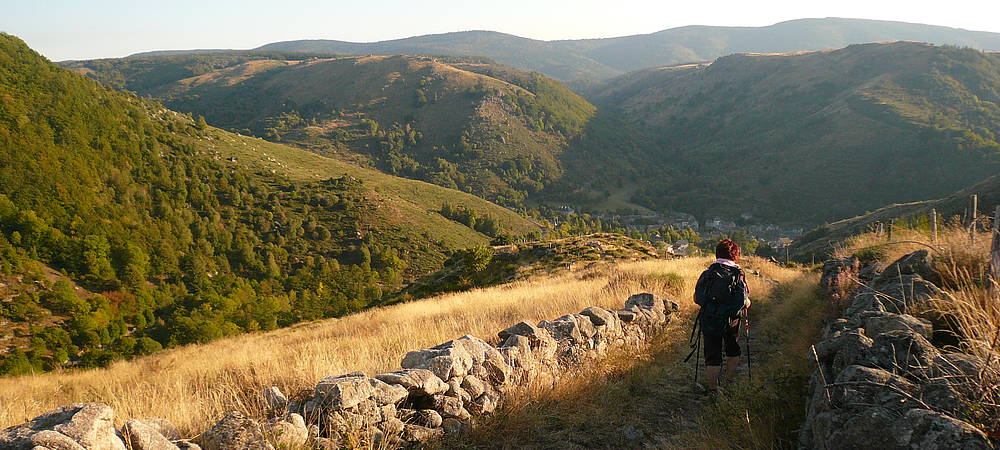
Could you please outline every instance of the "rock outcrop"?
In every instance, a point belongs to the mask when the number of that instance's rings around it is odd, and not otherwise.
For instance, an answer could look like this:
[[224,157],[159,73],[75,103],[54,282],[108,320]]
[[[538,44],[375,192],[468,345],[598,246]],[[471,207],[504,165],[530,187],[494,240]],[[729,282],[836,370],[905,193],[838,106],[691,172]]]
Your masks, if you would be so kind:
[[830,261],[824,264],[823,286],[836,301],[849,301],[843,316],[827,328],[824,340],[814,345],[812,355],[818,366],[812,377],[805,421],[800,430],[800,446],[804,448],[850,448],[989,449],[994,447],[984,433],[961,419],[969,408],[975,384],[971,382],[983,364],[972,355],[944,352],[932,345],[933,317],[922,318],[920,314],[933,314],[928,302],[942,291],[931,280],[938,280],[927,251],[919,251],[900,258],[881,273],[870,267],[860,269],[856,258]]
[[[372,376],[359,372],[322,378],[312,390],[289,399],[276,386],[263,389],[261,403],[270,418],[262,421],[233,410],[193,442],[181,438],[175,427],[163,419],[128,420],[120,431],[113,428],[113,410],[107,405],[96,403],[68,405],[45,414],[27,423],[0,431],[0,448],[33,450],[50,449],[92,449],[124,450],[128,448],[146,450],[192,449],[197,450],[299,448],[305,446],[335,449],[359,440],[376,447],[416,444],[468,431],[474,417],[492,414],[516,388],[535,382],[557,382],[561,373],[613,351],[637,349],[662,330],[679,306],[675,302],[646,293],[630,296],[622,310],[611,311],[596,307],[535,324],[524,321],[499,332],[499,346],[468,335],[425,349],[410,351],[401,359],[401,370]],[[926,352],[917,355],[923,359],[940,356]]]

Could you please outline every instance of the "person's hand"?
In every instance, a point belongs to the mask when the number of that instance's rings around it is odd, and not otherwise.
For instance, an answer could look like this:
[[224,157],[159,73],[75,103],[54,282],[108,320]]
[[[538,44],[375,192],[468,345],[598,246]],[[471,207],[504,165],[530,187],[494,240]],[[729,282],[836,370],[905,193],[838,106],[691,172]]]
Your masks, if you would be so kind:
[[744,304],[744,309],[746,309],[750,307],[751,305],[751,300],[748,298],[746,298]]

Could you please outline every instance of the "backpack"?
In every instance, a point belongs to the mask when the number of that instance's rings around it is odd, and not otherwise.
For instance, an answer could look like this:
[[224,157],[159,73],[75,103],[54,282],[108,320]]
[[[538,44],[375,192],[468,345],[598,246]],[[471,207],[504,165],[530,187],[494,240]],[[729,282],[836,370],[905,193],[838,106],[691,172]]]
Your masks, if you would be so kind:
[[716,309],[711,306],[718,307],[726,299],[732,296],[737,287],[737,282],[739,279],[739,273],[734,274],[727,268],[720,264],[712,264],[709,268],[704,271],[697,282],[695,290],[695,303],[703,308]]
[[701,308],[698,321],[704,333],[713,336],[721,336],[730,319],[727,302],[735,293],[738,288],[738,282],[741,278],[741,271],[735,268],[731,269],[720,264],[713,264],[702,273],[696,285],[695,292],[695,301]]

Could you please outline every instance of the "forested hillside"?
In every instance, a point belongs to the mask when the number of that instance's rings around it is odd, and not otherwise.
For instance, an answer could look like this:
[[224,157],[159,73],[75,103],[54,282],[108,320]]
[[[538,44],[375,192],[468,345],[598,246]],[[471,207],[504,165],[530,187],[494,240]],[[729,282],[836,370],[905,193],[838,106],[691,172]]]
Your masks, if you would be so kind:
[[644,68],[714,60],[718,57],[740,52],[782,52],[839,48],[852,44],[906,40],[962,46],[985,50],[1000,50],[1000,34],[912,23],[844,18],[818,18],[793,20],[760,27],[689,26],[668,29],[653,33],[610,38],[548,41],[530,39],[491,31],[470,31],[439,34],[368,43],[359,43],[328,40],[306,40],[279,42],[264,45],[256,50],[319,52],[362,55],[408,53],[465,56],[486,56],[504,64],[524,70],[534,70],[560,80],[601,80]]
[[[248,331],[271,329],[304,320],[335,316],[361,309],[410,278],[436,270],[451,250],[485,244],[495,236],[527,234],[536,227],[508,210],[462,193],[355,167],[293,148],[226,133],[142,99],[114,91],[50,63],[13,36],[0,33],[0,180],[0,246],[3,296],[0,300],[0,338],[12,351],[0,366],[0,372],[15,373],[77,364],[102,365],[114,359]],[[439,214],[442,204],[461,205],[478,215],[476,230]]]
[[[116,87],[122,87],[159,100],[172,109],[204,116],[209,124],[271,140],[301,146],[318,153],[372,165],[388,173],[459,189],[507,205],[520,205],[527,196],[538,191],[563,175],[559,157],[572,137],[580,133],[595,113],[593,106],[558,83],[537,73],[526,73],[496,65],[482,59],[399,56],[308,58],[298,55],[275,59],[273,54],[227,53],[215,55],[156,56],[71,63],[69,67]],[[183,78],[178,75],[199,74]]]
[[623,117],[652,140],[647,166],[660,168],[661,176],[640,177],[633,201],[655,209],[673,208],[703,217],[715,215],[736,216],[745,213],[775,221],[816,223],[853,215],[891,203],[921,200],[946,195],[992,175],[1000,166],[1000,55],[967,49],[903,42],[896,43],[855,45],[840,50],[789,54],[741,54],[724,57],[712,63],[643,70],[611,81],[590,95],[605,112]]

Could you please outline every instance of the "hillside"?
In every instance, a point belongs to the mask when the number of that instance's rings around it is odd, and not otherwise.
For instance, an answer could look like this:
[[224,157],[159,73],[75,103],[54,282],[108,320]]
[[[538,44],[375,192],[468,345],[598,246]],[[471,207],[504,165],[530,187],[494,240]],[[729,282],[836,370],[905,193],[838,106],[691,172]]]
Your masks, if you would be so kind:
[[825,224],[809,232],[790,246],[789,251],[792,256],[805,259],[812,255],[830,255],[849,238],[872,231],[876,223],[888,224],[892,219],[905,228],[918,228],[929,232],[929,215],[932,209],[938,214],[939,227],[955,224],[956,219],[960,221],[966,220],[972,195],[978,195],[979,214],[992,217],[993,209],[1000,205],[1000,176],[992,176],[982,181],[943,198],[888,205],[871,212]]
[[[292,55],[295,59],[273,59],[274,54],[226,53],[215,55],[189,55],[78,62],[68,66],[111,85],[157,99],[172,109],[202,116],[212,125],[306,148],[315,152],[377,167],[385,172],[455,188],[507,205],[520,205],[524,198],[560,177],[562,170],[559,158],[570,138],[579,133],[594,114],[594,107],[556,82],[538,74],[520,72],[477,59],[404,56],[320,58]],[[201,74],[179,79],[176,74],[195,72]]]
[[537,71],[560,80],[594,80],[605,79],[643,68],[713,60],[721,56],[742,52],[781,52],[838,48],[857,43],[908,40],[970,47],[985,50],[1000,50],[1000,34],[912,23],[840,18],[817,18],[793,20],[762,27],[685,26],[653,33],[601,39],[542,41],[489,31],[466,31],[367,43],[360,43],[326,40],[306,40],[278,42],[261,46],[256,50],[315,52],[362,55],[406,53],[489,57],[502,64],[525,70]]
[[719,215],[733,217],[746,213],[769,220],[815,224],[893,203],[941,197],[995,173],[1000,164],[997,136],[1000,131],[1000,55],[966,49],[902,42],[895,43],[854,45],[840,50],[783,54],[740,54],[724,57],[712,63],[649,69],[611,80],[590,97],[606,113],[623,117],[654,142],[645,166],[659,169],[661,176],[639,177],[634,202],[656,209],[672,208],[704,217]]
[[[8,349],[17,364],[2,365],[14,373],[78,364],[99,366],[121,357],[141,354],[154,344],[167,347],[357,311],[416,276],[436,270],[452,250],[488,243],[491,237],[440,214],[443,204],[462,206],[493,226],[484,232],[517,236],[538,231],[534,225],[510,211],[467,194],[348,165],[301,150],[224,132],[130,95],[121,94],[50,63],[13,36],[0,34],[0,239],[6,292],[2,298],[4,318],[35,325],[17,337],[31,346]],[[83,286],[89,293],[76,293],[57,282],[60,277]],[[52,312],[62,320],[38,323]],[[14,330],[4,327],[2,339]],[[43,276],[58,270],[58,278]]]

